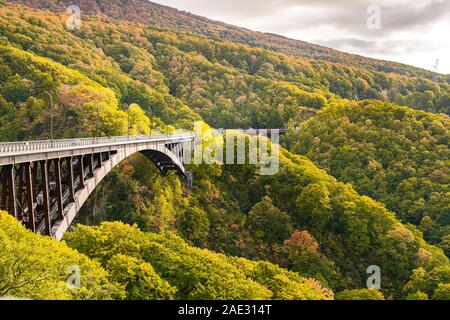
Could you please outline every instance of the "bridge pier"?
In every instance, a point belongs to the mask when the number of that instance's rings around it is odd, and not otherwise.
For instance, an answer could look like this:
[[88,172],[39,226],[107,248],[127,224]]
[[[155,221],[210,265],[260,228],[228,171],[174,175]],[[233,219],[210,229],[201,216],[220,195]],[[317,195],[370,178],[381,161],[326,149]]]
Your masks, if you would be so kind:
[[2,201],[1,205],[3,210],[7,211],[17,219],[19,219],[19,215],[17,205],[16,185],[15,182],[16,170],[14,165],[8,165],[3,167],[1,172],[2,178]]
[[55,192],[57,204],[57,210],[58,214],[57,215],[57,219],[60,220],[64,218],[63,211],[64,210],[63,206],[62,191],[61,170],[61,160],[62,159],[58,158],[54,160],[55,172],[55,180],[56,184],[55,188]]
[[71,203],[75,201],[75,193],[74,178],[73,161],[73,157],[68,157],[66,161],[67,161],[68,178],[69,196],[69,202]]
[[26,213],[27,214],[28,222],[28,227],[31,231],[36,232],[36,225],[34,208],[35,202],[33,195],[32,173],[31,168],[31,163],[25,163],[24,165],[25,175],[26,195],[27,201],[27,205],[28,209]]
[[48,167],[47,160],[43,160],[40,162],[41,166],[41,178],[42,182],[43,204],[43,208],[44,212],[43,213],[44,217],[45,229],[45,234],[47,235],[51,235],[51,219],[49,191],[49,184]]
[[186,172],[187,185],[188,189],[192,190],[194,181],[194,173],[190,171]]
[[78,177],[80,181],[78,188],[80,189],[84,189],[85,187],[84,169],[84,164],[83,155],[79,155],[81,156],[78,156]]

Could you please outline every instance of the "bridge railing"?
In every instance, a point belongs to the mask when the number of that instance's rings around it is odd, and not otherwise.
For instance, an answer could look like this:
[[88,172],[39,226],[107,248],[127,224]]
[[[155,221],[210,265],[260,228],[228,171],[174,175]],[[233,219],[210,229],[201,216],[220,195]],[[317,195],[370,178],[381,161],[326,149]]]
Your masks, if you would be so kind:
[[0,155],[5,155],[13,153],[30,152],[43,151],[67,148],[87,147],[92,146],[113,144],[122,143],[130,143],[144,141],[153,141],[169,139],[174,139],[187,137],[187,135],[172,135],[157,134],[153,135],[131,136],[104,137],[92,138],[67,139],[55,140],[22,141],[24,142],[8,142],[0,143]]

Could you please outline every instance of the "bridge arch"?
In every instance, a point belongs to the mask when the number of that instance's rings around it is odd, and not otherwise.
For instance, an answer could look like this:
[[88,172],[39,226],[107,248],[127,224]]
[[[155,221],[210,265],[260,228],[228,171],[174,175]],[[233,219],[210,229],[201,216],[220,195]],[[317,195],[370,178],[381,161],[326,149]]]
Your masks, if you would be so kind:
[[191,178],[181,162],[177,157],[177,156],[167,149],[163,151],[152,149],[146,149],[135,152],[123,150],[114,154],[111,154],[109,160],[103,161],[102,165],[96,169],[94,169],[94,175],[84,180],[84,187],[75,192],[74,201],[68,204],[64,209],[63,215],[64,219],[57,221],[52,228],[52,235],[55,239],[60,240],[62,239],[64,234],[69,228],[78,213],[89,197],[108,174],[123,161],[135,154],[140,153],[146,156],[157,167],[161,174],[165,175],[170,171],[176,171],[179,176],[186,179],[188,183]]

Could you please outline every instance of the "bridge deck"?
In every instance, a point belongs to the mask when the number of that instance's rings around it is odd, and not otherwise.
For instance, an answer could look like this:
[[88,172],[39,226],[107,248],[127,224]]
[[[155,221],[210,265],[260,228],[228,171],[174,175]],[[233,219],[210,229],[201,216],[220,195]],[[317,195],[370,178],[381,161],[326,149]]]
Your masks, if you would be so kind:
[[93,138],[68,139],[52,140],[38,140],[34,141],[6,142],[0,143],[0,157],[9,157],[18,155],[31,154],[46,152],[50,152],[100,147],[140,143],[153,142],[157,142],[159,141],[167,143],[173,142],[192,141],[195,135],[160,135],[132,136],[107,137]]

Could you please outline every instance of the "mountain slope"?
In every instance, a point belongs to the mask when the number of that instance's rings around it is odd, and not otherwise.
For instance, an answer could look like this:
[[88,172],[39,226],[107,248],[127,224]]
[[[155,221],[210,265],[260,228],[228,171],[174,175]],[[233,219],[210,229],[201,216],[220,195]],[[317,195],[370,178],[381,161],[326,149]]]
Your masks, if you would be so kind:
[[[291,132],[284,138],[291,151],[305,155],[340,181],[353,184],[359,192],[385,203],[389,209],[393,210],[402,221],[419,226],[431,243],[439,243],[448,238],[450,221],[449,201],[450,197],[449,137],[450,121],[449,117],[444,115],[435,115],[375,101],[366,101],[357,103],[343,103],[331,106],[321,111],[313,118],[305,122],[298,133]],[[450,255],[445,240],[442,244]]]
[[96,17],[84,17],[81,31],[70,32],[65,27],[66,14],[55,15],[45,11],[9,6],[1,9],[0,31],[3,36],[0,40],[29,52],[52,59],[66,66],[76,69],[94,81],[112,88],[121,107],[134,103],[139,104],[153,120],[180,127],[190,128],[193,121],[200,119],[195,112],[214,127],[279,127],[294,126],[312,115],[331,101],[341,98],[356,100],[364,98],[373,98],[389,101],[432,112],[450,113],[449,84],[437,84],[427,79],[384,74],[365,69],[288,57],[277,53],[232,43],[140,25]]
[[[243,259],[237,259],[188,246],[182,239],[171,234],[160,235],[140,232],[137,228],[118,223],[106,223],[98,227],[77,227],[75,231],[67,236],[69,241],[60,243],[33,233],[26,229],[10,215],[0,211],[0,297],[11,296],[22,298],[63,300],[68,299],[121,299],[136,300],[159,299],[289,299],[315,300],[332,299],[333,294],[314,280],[301,277],[297,274],[268,263],[258,263]],[[77,267],[81,275],[80,288],[72,289],[66,285],[68,278]],[[263,277],[259,276],[266,270],[271,270]],[[98,251],[93,248],[102,246],[102,250]],[[184,267],[191,272],[181,272]]]
[[[48,90],[54,97],[57,110],[68,110],[56,117],[57,135],[94,135],[95,113],[91,113],[86,122],[77,109],[94,111],[97,104],[102,115],[102,134],[124,132],[124,122],[115,130],[114,121],[122,118],[131,103],[139,111],[141,121],[133,123],[137,133],[146,132],[150,119],[156,129],[191,128],[194,120],[204,119],[213,126],[281,126],[301,122],[328,105],[347,105],[347,98],[371,97],[404,100],[408,105],[436,112],[448,109],[448,87],[425,79],[383,74],[365,69],[296,58],[239,44],[97,16],[83,17],[83,29],[71,32],[65,28],[66,15],[6,3],[0,9],[0,96],[1,110],[2,137],[6,140],[40,138],[48,135],[48,98],[43,90]],[[274,176],[261,177],[254,166],[194,166],[196,181],[193,191],[185,190],[177,176],[162,177],[146,158],[134,157],[125,162],[105,180],[80,216],[80,221],[118,220],[137,225],[145,231],[160,232],[173,231],[194,245],[230,255],[271,261],[319,281],[336,292],[364,287],[369,265],[379,265],[383,271],[383,292],[387,297],[404,298],[419,291],[432,297],[440,284],[448,283],[449,262],[441,250],[426,243],[416,227],[401,224],[394,213],[387,210],[383,204],[361,195],[318,168],[308,159],[281,149],[280,173]],[[106,244],[89,234],[106,233],[110,230],[94,228],[77,235],[82,239],[85,234],[94,249]],[[120,257],[110,263],[120,269],[128,264],[140,265],[142,261],[125,261]],[[64,91],[68,85],[81,87],[79,91]],[[67,132],[64,125],[68,120],[75,130]]]
[[[257,32],[216,21],[144,0],[131,0],[127,1],[119,0],[98,0],[94,1],[88,0],[80,0],[75,3],[81,8],[83,14],[94,15],[102,14],[115,19],[149,24],[165,28],[175,29],[244,44],[275,51],[293,56],[338,63],[351,66],[356,66],[382,72],[411,76],[418,76],[433,79],[434,73],[423,69],[413,67],[398,63],[378,60],[349,54],[321,46],[272,34]],[[65,11],[68,6],[72,5],[74,1],[66,0],[5,0],[9,2],[13,2],[58,12]],[[441,80],[448,81],[450,77],[441,75]]]

